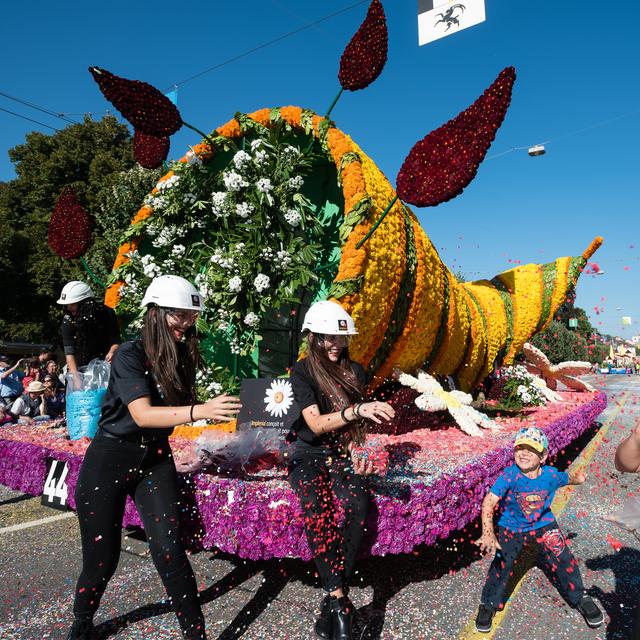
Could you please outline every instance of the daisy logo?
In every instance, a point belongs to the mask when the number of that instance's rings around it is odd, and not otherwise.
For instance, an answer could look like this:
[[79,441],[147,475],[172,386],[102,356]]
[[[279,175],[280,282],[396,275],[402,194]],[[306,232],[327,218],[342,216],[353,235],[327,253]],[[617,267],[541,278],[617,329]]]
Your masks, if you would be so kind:
[[266,411],[272,416],[279,418],[287,414],[293,403],[293,392],[291,384],[288,380],[280,379],[276,379],[271,382],[270,388],[267,389],[264,399],[266,406]]

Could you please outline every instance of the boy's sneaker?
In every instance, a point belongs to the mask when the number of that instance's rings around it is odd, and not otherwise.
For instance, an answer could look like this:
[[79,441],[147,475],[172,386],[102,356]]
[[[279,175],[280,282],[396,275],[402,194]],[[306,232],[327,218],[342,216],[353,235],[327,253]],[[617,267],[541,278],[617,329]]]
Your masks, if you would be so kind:
[[479,607],[475,622],[475,627],[478,632],[487,633],[491,632],[492,625],[492,621],[494,614],[494,609],[491,608],[483,604],[482,603]]
[[583,616],[589,627],[596,628],[602,625],[604,621],[604,614],[592,598],[588,596],[584,596],[576,608]]

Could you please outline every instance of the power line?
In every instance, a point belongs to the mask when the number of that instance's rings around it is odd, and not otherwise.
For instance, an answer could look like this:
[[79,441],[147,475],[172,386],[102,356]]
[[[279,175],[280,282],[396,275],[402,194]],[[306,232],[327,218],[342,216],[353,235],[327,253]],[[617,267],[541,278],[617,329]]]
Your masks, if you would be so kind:
[[0,107],[0,111],[2,111],[23,119],[31,122],[51,129],[55,131],[59,131],[61,130],[51,126],[30,118],[14,112]]
[[10,95],[4,92],[0,91],[0,95],[4,97],[27,106],[29,107],[65,121],[72,124],[78,124],[78,122],[64,117],[64,114],[54,112],[38,105],[25,100],[21,98]]
[[[580,129],[565,133],[547,141],[536,143],[538,145],[547,145],[567,138],[576,135],[610,124],[614,122],[640,113],[640,109],[637,109],[630,112],[588,125]],[[508,154],[517,151],[527,150],[535,145],[533,145],[514,147],[487,157],[486,160],[494,159]]]
[[225,60],[224,61],[186,78],[183,80],[173,84],[164,90],[165,92],[169,91],[174,87],[181,86],[195,79],[229,64],[267,47],[315,26],[361,5],[369,2],[369,0],[360,0],[360,1],[345,7],[339,10],[277,37]]

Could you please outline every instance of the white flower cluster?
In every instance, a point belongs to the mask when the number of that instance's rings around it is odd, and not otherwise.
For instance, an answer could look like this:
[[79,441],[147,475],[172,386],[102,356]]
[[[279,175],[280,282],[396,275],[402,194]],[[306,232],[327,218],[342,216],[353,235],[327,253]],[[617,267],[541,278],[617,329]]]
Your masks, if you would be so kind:
[[256,186],[257,190],[263,193],[270,193],[273,189],[272,181],[268,178],[261,178],[257,181]]
[[289,209],[284,213],[285,221],[293,227],[297,227],[300,223],[302,219],[301,214],[295,209]]
[[162,229],[155,239],[152,241],[152,245],[156,248],[160,248],[168,246],[172,244],[178,234],[178,231],[176,227],[172,225],[168,225]]
[[223,172],[223,179],[226,189],[231,192],[235,192],[239,191],[243,188],[249,186],[249,182],[246,180],[239,174],[233,171]]
[[266,274],[260,273],[255,278],[253,283],[255,288],[258,293],[260,293],[270,287],[270,278]]
[[168,190],[174,188],[178,184],[180,180],[180,175],[174,174],[166,179],[157,183],[156,187],[159,193],[163,193]]
[[216,249],[210,258],[210,262],[217,265],[223,269],[228,270],[233,269],[236,265],[235,261],[231,258],[225,257],[221,249]]
[[161,196],[157,196],[150,194],[144,199],[144,204],[150,207],[155,211],[159,211],[163,210],[166,206],[167,202],[165,198]]
[[524,385],[519,385],[516,390],[518,396],[523,403],[523,404],[527,405],[531,403],[533,399],[528,387]]
[[237,170],[241,171],[248,166],[251,162],[251,157],[246,151],[240,150],[234,155],[233,160],[234,165]]
[[188,193],[183,196],[183,203],[188,204],[192,204],[196,202],[197,198],[195,194],[191,193]]
[[236,204],[236,213],[240,218],[245,219],[249,217],[253,213],[255,209],[254,205],[248,202],[244,202]]
[[259,316],[255,313],[254,312],[250,312],[244,316],[244,324],[252,328],[258,325],[260,321],[260,320]]
[[180,244],[177,244],[172,247],[171,254],[173,256],[179,258],[185,255],[186,251],[186,247],[185,246]]
[[196,384],[204,389],[205,393],[211,398],[221,394],[222,392],[222,385],[214,379],[213,372],[206,370],[202,371],[200,370],[196,372]]
[[283,270],[287,268],[291,264],[293,260],[292,256],[285,250],[279,250],[276,254],[276,266],[275,264],[277,270]]
[[150,278],[154,278],[161,275],[161,271],[160,267],[156,264],[153,255],[147,254],[140,257],[144,275]]
[[300,176],[299,175],[289,179],[288,182],[289,186],[293,189],[298,190],[302,187],[304,183],[304,179]]
[[196,287],[204,298],[209,298],[213,292],[209,284],[206,274],[200,273],[195,276],[194,282]]
[[242,278],[236,275],[231,278],[228,283],[228,289],[233,293],[239,293],[242,289]]
[[227,194],[226,192],[214,192],[211,194],[212,202],[212,211],[216,216],[220,216],[224,215],[224,206],[226,202]]

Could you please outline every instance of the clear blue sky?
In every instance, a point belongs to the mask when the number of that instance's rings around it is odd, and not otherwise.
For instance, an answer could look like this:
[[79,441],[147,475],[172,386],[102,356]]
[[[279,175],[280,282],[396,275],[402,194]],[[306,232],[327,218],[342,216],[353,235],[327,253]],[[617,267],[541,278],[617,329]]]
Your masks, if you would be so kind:
[[[512,104],[503,125],[474,182],[454,201],[418,212],[423,226],[452,270],[462,270],[469,280],[492,276],[513,266],[513,261],[546,262],[563,255],[579,255],[597,234],[606,240],[594,259],[605,272],[601,277],[582,275],[577,300],[600,330],[628,337],[640,333],[638,201],[638,152],[640,148],[640,89],[638,83],[640,9],[637,3],[564,2],[511,0],[487,0],[487,22],[421,48],[417,43],[417,0],[383,0],[390,33],[389,60],[381,77],[367,90],[344,95],[332,114],[338,126],[351,135],[395,183],[396,172],[414,142],[467,107],[488,86],[503,67],[514,64],[518,73]],[[98,64],[124,77],[143,79],[163,89],[249,49],[355,3],[357,0],[327,0],[322,3],[295,0],[154,2],[112,0],[108,2],[56,3],[37,1],[8,3],[3,8],[0,40],[4,63],[0,90],[64,114],[103,113],[107,106],[86,68]],[[341,52],[366,13],[366,2],[316,26],[181,85],[178,104],[185,120],[210,131],[239,111],[292,104],[324,111],[338,89],[337,70]],[[0,181],[15,175],[5,151],[22,142],[29,131],[46,129],[0,111]],[[66,123],[0,97],[0,106],[58,128]],[[197,139],[185,128],[172,138],[171,157],[178,157]],[[549,140],[546,156],[531,159],[524,150],[498,156],[502,151]],[[635,325],[623,330],[620,318],[630,315]],[[591,125],[632,113],[600,127]]]

